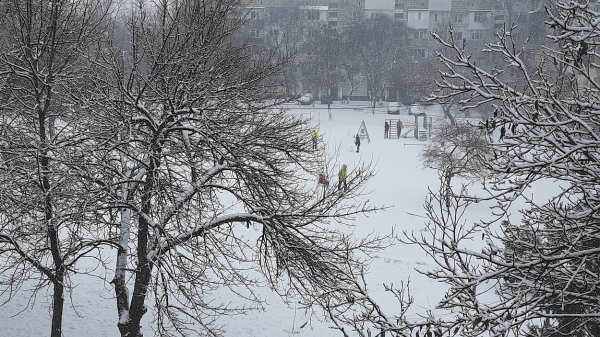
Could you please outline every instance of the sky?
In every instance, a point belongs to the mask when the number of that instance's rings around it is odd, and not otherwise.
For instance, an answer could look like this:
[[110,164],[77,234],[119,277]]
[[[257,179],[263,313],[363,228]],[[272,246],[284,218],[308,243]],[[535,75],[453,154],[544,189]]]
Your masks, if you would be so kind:
[[[363,197],[372,205],[390,207],[386,210],[357,218],[355,222],[354,233],[358,238],[373,233],[387,234],[393,231],[421,234],[425,226],[426,219],[423,205],[429,189],[435,190],[439,186],[437,172],[422,165],[418,156],[426,141],[415,139],[411,131],[406,138],[394,139],[384,139],[384,120],[402,118],[407,126],[415,117],[407,115],[407,109],[402,107],[400,115],[389,115],[386,111],[386,102],[377,107],[374,114],[368,106],[368,102],[353,102],[344,105],[338,101],[331,105],[331,121],[328,114],[327,106],[318,102],[313,106],[284,105],[293,114],[299,114],[305,118],[311,118],[311,125],[318,128],[328,153],[334,153],[339,148],[338,164],[347,164],[349,176],[360,161],[373,161],[376,165],[376,175],[367,185],[368,194]],[[408,319],[417,319],[419,312],[434,309],[438,300],[442,298],[446,287],[419,274],[415,269],[428,270],[434,267],[433,262],[416,246],[399,243],[377,254],[371,263],[367,276],[367,283],[373,297],[377,299],[390,316],[396,313],[397,304],[384,290],[383,283],[399,285],[401,281],[411,280],[411,293],[416,299]],[[100,275],[96,278],[74,276],[73,280],[76,285],[71,299],[67,299],[63,324],[64,337],[88,337],[119,336],[113,289],[108,282],[113,278],[112,274]],[[223,317],[220,321],[226,331],[226,336],[259,336],[263,337],[300,336],[340,336],[339,332],[331,329],[328,323],[308,316],[294,304],[286,304],[276,295],[265,288],[261,295],[268,303],[264,311],[251,311],[247,315]],[[23,292],[0,308],[0,336],[21,337],[48,336],[50,332],[50,316],[49,305],[52,292],[49,288],[32,300]],[[363,140],[359,154],[354,145],[354,137],[364,120],[371,142]],[[143,331],[146,337],[153,335],[151,314],[146,314]],[[434,105],[424,111],[435,120],[441,117],[441,109]],[[475,221],[487,211],[486,206],[478,206],[470,217]],[[333,174],[331,188],[337,184],[337,174]],[[0,301],[7,300],[6,296],[0,294]]]

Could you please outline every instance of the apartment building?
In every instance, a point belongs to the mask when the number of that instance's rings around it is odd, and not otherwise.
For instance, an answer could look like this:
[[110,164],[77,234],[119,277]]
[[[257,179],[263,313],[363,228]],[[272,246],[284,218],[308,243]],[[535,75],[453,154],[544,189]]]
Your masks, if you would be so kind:
[[412,31],[406,47],[415,60],[434,56],[440,45],[431,38],[430,32],[435,31],[445,38],[449,37],[447,31],[451,25],[455,41],[467,40],[467,47],[480,62],[490,56],[479,52],[485,44],[496,40],[495,34],[512,25],[517,25],[514,33],[519,43],[530,37],[529,50],[532,63],[546,32],[543,23],[545,16],[543,6],[548,0],[412,0],[249,0],[248,6],[250,18],[248,26],[250,36],[257,39],[257,42],[279,42],[283,36],[291,37],[295,22],[297,29],[294,45],[299,45],[311,38],[311,27],[326,26],[341,29],[355,22],[365,19],[375,20],[385,16],[406,24]]

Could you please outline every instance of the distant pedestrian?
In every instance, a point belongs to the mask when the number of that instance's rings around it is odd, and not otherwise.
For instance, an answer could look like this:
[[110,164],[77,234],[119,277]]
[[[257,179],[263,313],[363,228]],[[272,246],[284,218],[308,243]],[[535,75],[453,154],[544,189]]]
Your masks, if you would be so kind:
[[331,105],[332,104],[328,103],[328,113],[329,121],[332,121],[331,109]]
[[316,150],[317,148],[317,144],[318,136],[319,136],[318,132],[316,128],[314,128],[311,134],[313,143],[313,149]]
[[401,121],[402,120],[398,120],[396,124],[397,130],[397,138],[399,139],[400,137],[403,125]]
[[339,172],[338,175],[339,182],[338,183],[338,190],[341,189],[342,183],[344,186],[344,191],[347,191],[347,184],[346,180],[347,176],[347,168],[346,164],[343,164],[342,167]]
[[386,120],[384,128],[384,138],[389,138],[389,128],[390,126],[388,122]]
[[325,174],[319,174],[318,179],[318,184],[320,184],[324,185],[325,188],[329,186],[329,181],[326,177]]
[[359,134],[356,134],[355,140],[355,144],[357,147],[357,151],[355,152],[359,152],[361,142]]

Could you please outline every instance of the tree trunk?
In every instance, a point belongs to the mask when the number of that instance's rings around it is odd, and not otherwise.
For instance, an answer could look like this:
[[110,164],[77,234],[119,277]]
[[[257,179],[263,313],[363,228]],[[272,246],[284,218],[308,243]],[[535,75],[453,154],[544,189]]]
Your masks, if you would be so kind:
[[115,275],[115,279],[110,283],[114,284],[117,307],[117,311],[119,315],[119,319],[117,325],[122,335],[125,335],[126,329],[126,323],[129,318],[129,295],[127,290],[125,269],[127,268],[127,251],[131,222],[130,214],[131,210],[127,209],[121,212],[121,224],[119,230],[119,248],[117,254],[117,261]]
[[[147,311],[145,304],[145,300],[150,282],[152,269],[152,261],[148,258],[149,246],[150,224],[145,217],[140,216],[138,221],[137,260],[138,265],[135,271],[135,281],[128,318],[124,326],[119,325],[122,337],[143,337],[141,330],[141,320]],[[151,199],[154,189],[156,178],[156,169],[158,166],[158,153],[150,160],[150,164],[147,172],[147,180],[141,198],[142,206],[140,211],[144,214],[149,214],[152,206]]]
[[[141,320],[147,311],[145,304],[145,300],[147,293],[151,277],[151,272],[152,268],[151,263],[148,259],[146,254],[138,254],[138,266],[135,272],[136,273],[136,277],[129,315],[126,325],[126,334],[123,334],[123,329],[120,330],[123,337],[143,337],[141,330]],[[140,227],[139,236],[146,238],[137,241],[139,242],[144,241],[147,245],[148,229],[148,223],[144,220],[140,220]],[[147,252],[147,250],[140,247],[148,247],[145,245],[143,246],[138,246],[138,250]]]
[[57,279],[54,283],[53,299],[52,312],[52,316],[51,337],[62,337],[62,324],[64,301],[64,294],[63,277],[57,275]]
[[[48,174],[51,170],[48,152],[48,136],[45,123],[47,115],[45,109],[47,106],[43,107],[42,104],[43,99],[38,98],[39,105],[38,116],[39,123],[38,128],[38,134],[41,148],[40,151],[39,166],[41,173],[41,186],[42,190],[45,195],[44,200],[44,218],[46,225],[51,254],[55,272],[55,276],[53,280],[53,297],[52,314],[51,337],[62,337],[62,321],[64,302],[64,261],[60,249],[60,240],[56,221],[54,218],[54,207],[51,192],[52,188]],[[50,101],[50,95],[46,95],[46,101]]]
[[451,103],[444,103],[446,104],[442,104],[442,107],[444,115],[450,122],[450,125],[455,126],[456,126],[456,121],[455,117],[451,114],[452,106],[455,104]]

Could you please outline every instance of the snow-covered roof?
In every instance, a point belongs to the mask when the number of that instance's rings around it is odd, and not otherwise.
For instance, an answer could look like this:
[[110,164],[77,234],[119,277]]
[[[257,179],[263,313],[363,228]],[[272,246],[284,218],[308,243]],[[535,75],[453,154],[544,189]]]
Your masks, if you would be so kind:
[[327,11],[329,6],[325,5],[326,6],[315,6],[308,5],[304,6],[300,6],[301,9],[313,10],[326,11]]

